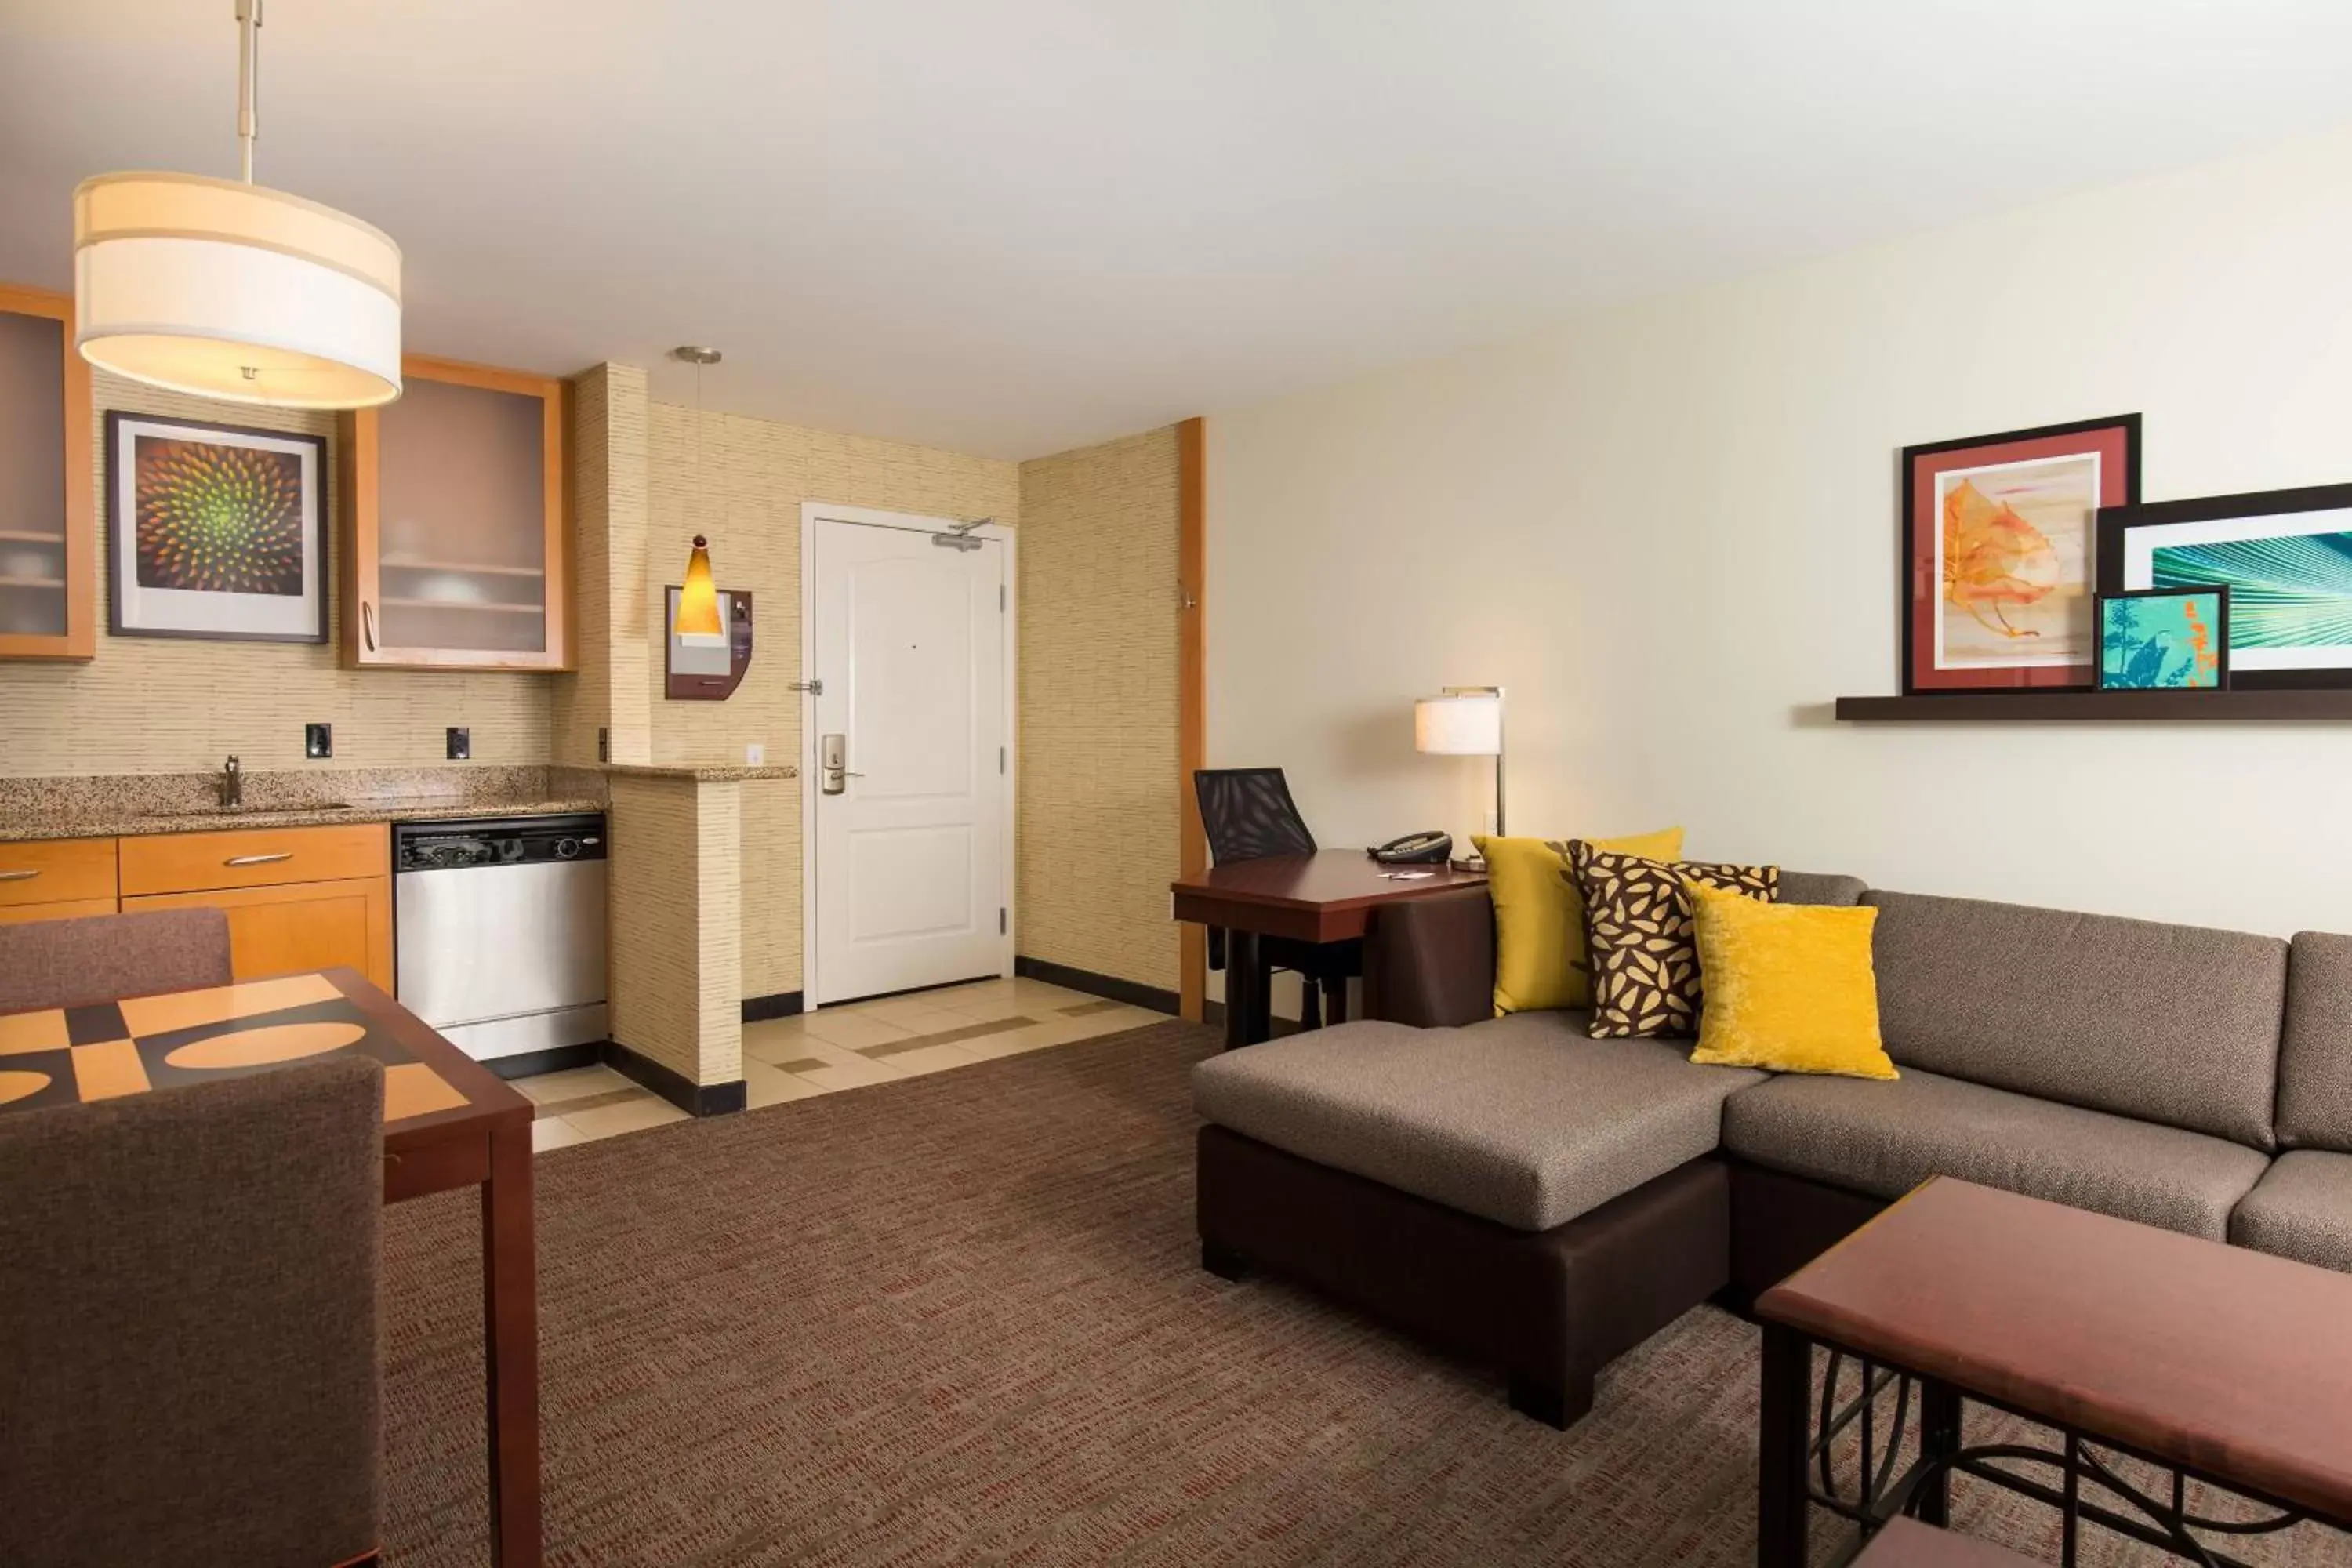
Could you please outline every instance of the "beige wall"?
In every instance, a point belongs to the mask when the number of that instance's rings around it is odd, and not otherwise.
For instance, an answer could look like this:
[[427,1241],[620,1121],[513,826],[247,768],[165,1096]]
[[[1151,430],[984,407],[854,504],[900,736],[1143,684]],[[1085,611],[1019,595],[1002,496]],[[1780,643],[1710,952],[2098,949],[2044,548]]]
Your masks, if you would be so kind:
[[1021,465],[1018,947],[1023,955],[1171,990],[1178,989],[1177,929],[1168,918],[1168,883],[1178,868],[1180,805],[1178,737],[1178,464],[1173,426]]
[[[1021,506],[1019,470],[1013,463],[714,413],[702,416],[700,467],[697,465],[694,410],[656,403],[650,409],[650,530],[643,602],[652,707],[651,762],[742,763],[746,743],[761,743],[771,764],[798,761],[802,697],[789,688],[800,677],[800,505],[806,500],[961,519],[989,516],[1005,526],[1018,523]],[[746,996],[803,990],[801,798],[798,780],[759,780],[742,784],[743,985]],[[754,595],[756,639],[753,662],[741,687],[725,702],[672,701],[661,696],[663,587],[682,578],[693,534],[708,536],[718,585]]]
[[722,1084],[742,1079],[739,892],[741,872],[740,790],[736,783],[614,775],[610,791],[613,849],[609,873],[615,939],[611,952],[613,1039],[698,1085]]
[[1854,873],[1880,885],[2269,931],[2352,928],[2352,818],[2336,807],[2352,769],[2352,729],[2340,725],[1836,725],[1832,699],[1895,689],[1896,455],[1904,445],[2137,410],[2145,412],[2144,493],[2157,500],[2352,479],[2351,131],[1580,320],[1544,334],[1269,405],[1215,413],[1208,421],[1208,754],[1215,764],[1280,763],[1324,842],[1358,845],[1427,826],[1472,830],[1492,799],[1481,763],[1414,754],[1410,702],[1448,682],[1508,686],[1512,827],[1522,834],[1616,832],[1685,823],[1691,854]]
[[[568,481],[573,551],[572,585],[576,671],[554,678],[553,721],[555,761],[588,766],[600,760],[640,763],[651,761],[651,696],[646,681],[646,642],[644,597],[648,486],[646,374],[636,367],[605,363],[583,373],[572,383],[569,398]],[[610,731],[610,755],[598,758],[598,730]]]
[[[445,726],[468,726],[476,763],[541,763],[550,759],[551,676],[343,669],[334,646],[125,637],[106,636],[103,522],[98,564],[100,635],[95,659],[85,665],[0,661],[0,774],[209,771],[234,752],[247,769],[409,765],[443,763]],[[105,518],[104,413],[115,409],[330,437],[326,503],[331,537],[333,531],[333,415],[243,407],[153,389],[99,372],[93,377],[97,409],[89,482],[98,489],[97,517]],[[335,756],[326,763],[305,763],[301,727],[310,721],[333,724]]]

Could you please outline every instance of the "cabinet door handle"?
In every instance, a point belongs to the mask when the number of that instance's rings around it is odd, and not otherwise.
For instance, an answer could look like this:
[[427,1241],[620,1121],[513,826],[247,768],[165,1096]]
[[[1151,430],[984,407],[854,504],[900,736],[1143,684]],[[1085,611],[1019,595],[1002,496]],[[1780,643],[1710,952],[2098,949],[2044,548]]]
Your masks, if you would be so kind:
[[377,647],[374,630],[374,621],[372,603],[362,600],[361,604],[363,636],[367,651],[375,651]]
[[276,863],[290,859],[294,852],[287,851],[271,853],[237,856],[227,858],[224,864],[228,867],[244,867]]
[[37,877],[42,873],[39,868],[0,870],[0,882],[16,882],[28,880]]

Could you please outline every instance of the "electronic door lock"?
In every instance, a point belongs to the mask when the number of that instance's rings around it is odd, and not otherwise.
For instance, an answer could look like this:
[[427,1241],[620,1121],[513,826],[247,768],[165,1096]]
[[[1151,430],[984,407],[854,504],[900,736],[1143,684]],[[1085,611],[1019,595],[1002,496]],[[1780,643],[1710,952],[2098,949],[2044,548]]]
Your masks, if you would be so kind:
[[845,763],[845,733],[835,732],[821,735],[820,742],[821,794],[835,796],[845,793],[845,779],[866,775],[847,769]]

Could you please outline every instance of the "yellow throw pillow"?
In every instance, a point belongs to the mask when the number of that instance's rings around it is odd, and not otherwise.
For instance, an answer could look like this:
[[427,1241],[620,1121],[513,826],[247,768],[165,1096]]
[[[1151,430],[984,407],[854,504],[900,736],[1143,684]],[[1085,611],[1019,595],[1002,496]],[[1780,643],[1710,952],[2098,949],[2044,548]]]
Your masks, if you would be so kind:
[[1706,1000],[1693,1063],[1885,1079],[1899,1077],[1883,1045],[1871,944],[1876,909],[1768,903],[1685,879],[1696,914],[1696,942]]
[[[1587,1007],[1592,999],[1584,928],[1584,905],[1566,859],[1566,842],[1521,837],[1477,837],[1472,840],[1486,861],[1496,923],[1495,1011],[1497,1016],[1518,1011]],[[1605,849],[1665,861],[1680,859],[1684,832],[1676,827],[1636,836],[1589,841]]]

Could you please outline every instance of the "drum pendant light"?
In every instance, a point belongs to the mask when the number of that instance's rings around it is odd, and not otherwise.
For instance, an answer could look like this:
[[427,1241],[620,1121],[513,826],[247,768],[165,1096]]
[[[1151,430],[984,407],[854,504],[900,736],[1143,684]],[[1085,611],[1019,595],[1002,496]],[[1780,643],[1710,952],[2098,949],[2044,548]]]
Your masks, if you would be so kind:
[[[724,632],[705,536],[698,532],[694,537],[671,630],[679,637],[720,637]],[[719,363],[723,355],[714,348],[689,345],[674,348],[671,357],[695,365],[695,494],[699,503],[703,489],[701,372],[704,366]]]
[[91,364],[150,384],[232,402],[317,409],[357,408],[388,403],[401,395],[401,255],[394,240],[372,226],[322,205],[253,184],[255,79],[262,0],[234,0],[240,33],[238,132],[243,178],[237,181],[173,173],[110,173],[83,181],[74,192],[77,346]]

